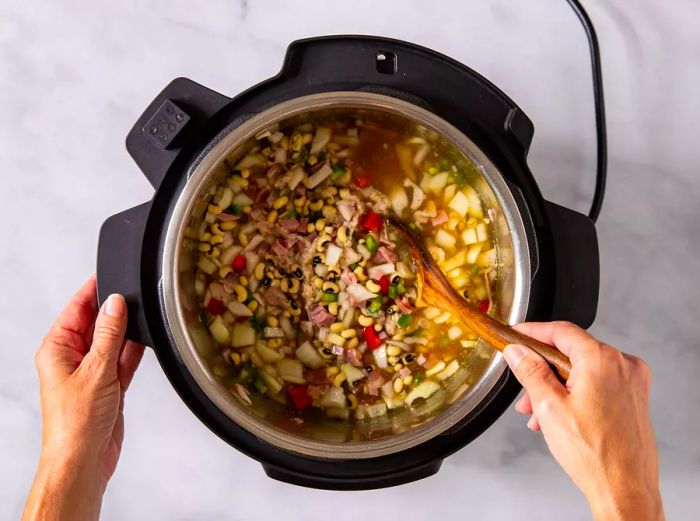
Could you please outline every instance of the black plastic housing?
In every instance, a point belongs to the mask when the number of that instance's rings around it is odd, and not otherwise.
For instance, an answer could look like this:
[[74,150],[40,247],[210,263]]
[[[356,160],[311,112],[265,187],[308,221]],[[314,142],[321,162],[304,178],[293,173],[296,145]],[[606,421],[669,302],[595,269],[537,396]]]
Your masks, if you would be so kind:
[[[521,388],[508,371],[478,407],[450,431],[416,447],[383,457],[361,460],[314,459],[286,452],[259,440],[232,422],[204,395],[177,356],[170,342],[159,295],[164,234],[172,208],[185,182],[188,167],[222,129],[288,99],[320,92],[346,90],[374,91],[426,107],[464,132],[485,152],[507,180],[526,219],[536,272],[533,276],[527,318],[531,320],[569,320],[587,328],[595,318],[598,290],[598,251],[594,224],[585,216],[544,200],[525,161],[534,130],[531,120],[506,95],[474,71],[439,53],[405,42],[370,36],[334,36],[296,41],[289,46],[281,73],[231,99],[184,78],[175,79],[158,95],[141,116],[127,137],[127,149],[156,190],[153,200],[107,219],[100,233],[97,273],[99,301],[115,291],[126,295],[130,314],[128,337],[152,346],[173,387],[199,419],[228,443],[261,462],[270,477],[299,485],[332,489],[362,489],[387,487],[419,479],[437,472],[443,459],[481,434],[506,410]],[[168,100],[185,113],[188,121],[164,147],[148,136],[148,124]]]

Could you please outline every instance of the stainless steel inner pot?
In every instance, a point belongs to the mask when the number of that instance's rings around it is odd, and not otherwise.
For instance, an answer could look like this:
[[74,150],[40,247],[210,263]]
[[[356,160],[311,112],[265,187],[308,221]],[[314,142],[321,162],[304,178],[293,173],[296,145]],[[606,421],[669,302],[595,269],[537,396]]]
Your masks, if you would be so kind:
[[223,133],[189,170],[187,183],[179,196],[168,224],[162,269],[162,294],[171,341],[178,355],[197,383],[215,405],[234,422],[266,442],[291,452],[327,459],[365,459],[397,452],[425,442],[449,429],[471,412],[496,383],[506,368],[503,358],[485,346],[476,349],[469,361],[469,370],[461,369],[442,390],[419,406],[367,422],[347,422],[319,417],[307,419],[301,424],[290,420],[280,410],[279,404],[267,398],[256,399],[252,408],[245,406],[210,371],[209,362],[219,356],[219,351],[199,315],[194,285],[195,236],[204,215],[210,190],[227,174],[222,161],[229,156],[234,161],[255,145],[255,136],[262,131],[322,118],[342,116],[355,116],[410,128],[436,142],[452,146],[476,165],[483,176],[475,187],[488,207],[496,209],[496,218],[492,228],[499,253],[500,269],[500,287],[496,298],[501,319],[510,323],[522,321],[526,315],[531,276],[526,234],[519,210],[502,176],[488,158],[467,136],[438,116],[416,105],[383,95],[363,92],[327,92],[293,99],[263,111],[238,126]]

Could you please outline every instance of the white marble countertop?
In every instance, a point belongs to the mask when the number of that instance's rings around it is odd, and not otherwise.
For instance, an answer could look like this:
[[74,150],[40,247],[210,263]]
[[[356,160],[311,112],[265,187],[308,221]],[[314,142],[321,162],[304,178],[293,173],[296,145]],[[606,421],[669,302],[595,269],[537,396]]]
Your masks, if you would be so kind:
[[[548,199],[582,210],[587,210],[594,172],[592,97],[584,34],[563,0],[457,2],[303,1],[91,1],[4,0],[0,5],[0,149],[3,169],[0,197],[1,236],[0,348],[0,519],[18,519],[35,466],[41,434],[33,351],[69,295],[94,268],[97,231],[105,217],[149,199],[152,191],[124,150],[124,135],[154,95],[171,79],[184,75],[230,96],[278,72],[286,45],[296,38],[333,33],[381,34],[411,41],[436,49],[476,69],[507,92],[535,122],[536,132],[529,162]],[[652,410],[661,456],[662,485],[669,519],[691,519],[700,508],[700,420],[696,409],[700,400],[700,322],[697,315],[700,266],[700,150],[696,131],[700,116],[700,37],[694,0],[668,2],[593,0],[585,2],[598,29],[603,53],[610,151],[608,195],[599,225],[602,283],[598,318],[592,330],[600,337],[648,360],[654,371]],[[126,447],[104,502],[103,520],[184,520],[357,519],[509,519],[574,521],[590,518],[583,498],[549,456],[539,435],[526,431],[523,418],[510,411],[479,439],[446,461],[440,473],[422,482],[382,491],[345,493],[301,489],[267,479],[258,464],[227,446],[196,420],[172,389],[149,351],[126,399]]]

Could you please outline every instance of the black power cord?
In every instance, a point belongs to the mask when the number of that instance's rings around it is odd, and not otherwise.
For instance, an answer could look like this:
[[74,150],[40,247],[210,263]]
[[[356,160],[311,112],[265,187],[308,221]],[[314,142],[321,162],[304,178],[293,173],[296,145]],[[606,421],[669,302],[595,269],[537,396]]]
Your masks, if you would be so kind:
[[596,180],[592,204],[588,215],[595,223],[600,213],[604,199],[607,173],[607,147],[606,124],[601,64],[600,53],[597,37],[594,27],[588,15],[581,5],[578,0],[566,0],[577,16],[583,27],[587,37],[589,45],[592,69],[593,89],[595,110],[597,153],[597,167]]

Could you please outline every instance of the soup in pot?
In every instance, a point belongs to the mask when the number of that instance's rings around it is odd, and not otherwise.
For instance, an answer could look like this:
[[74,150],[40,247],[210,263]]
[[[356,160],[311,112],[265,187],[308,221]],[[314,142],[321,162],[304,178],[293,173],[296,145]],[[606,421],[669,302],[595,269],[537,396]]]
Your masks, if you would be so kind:
[[455,288],[475,307],[494,314],[498,281],[498,257],[492,229],[495,209],[486,209],[474,185],[480,174],[473,163],[426,136],[398,126],[350,118],[334,118],[264,132],[256,136],[257,145],[240,160],[225,163],[225,180],[211,190],[204,222],[198,231],[195,288],[201,307],[201,315],[221,352],[211,369],[238,399],[249,405],[258,394],[281,403],[297,419],[318,410],[329,418],[363,420],[410,408],[433,395],[460,370],[467,370],[479,338],[445,311],[421,305],[414,267],[400,236],[385,221],[384,216],[394,215],[420,237]]

